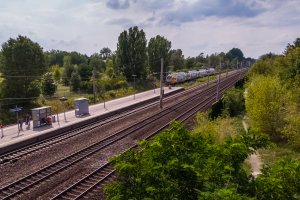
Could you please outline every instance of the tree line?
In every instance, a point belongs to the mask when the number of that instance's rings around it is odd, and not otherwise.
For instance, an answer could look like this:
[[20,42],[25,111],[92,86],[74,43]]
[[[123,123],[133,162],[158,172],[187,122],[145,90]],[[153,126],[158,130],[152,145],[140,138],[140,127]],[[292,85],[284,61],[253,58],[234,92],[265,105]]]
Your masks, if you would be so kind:
[[300,70],[300,38],[297,38],[293,44],[288,44],[283,54],[281,55],[277,55],[270,53],[264,55],[254,64],[249,73],[249,85],[247,89],[246,108],[252,126],[256,131],[265,133],[271,136],[272,140],[278,143],[287,143],[299,152],[300,148]]
[[245,58],[242,51],[237,48],[233,48],[227,53],[222,52],[204,56],[203,52],[195,57],[189,57],[185,58],[181,49],[172,49],[171,42],[165,37],[158,35],[147,41],[145,32],[141,29],[135,26],[123,31],[118,38],[117,49],[114,53],[107,47],[102,48],[99,53],[95,53],[89,56],[76,52],[70,52],[54,50],[43,52],[43,48],[37,43],[24,36],[19,36],[16,38],[11,38],[3,44],[0,54],[0,97],[4,105],[3,99],[10,99],[6,102],[17,102],[13,99],[23,99],[27,102],[38,97],[42,94],[45,96],[52,96],[55,92],[59,83],[70,87],[73,92],[79,91],[89,93],[94,93],[93,85],[96,84],[97,91],[105,90],[109,90],[122,87],[133,82],[133,74],[138,80],[152,80],[157,74],[160,70],[160,59],[164,58],[164,72],[182,70],[186,70],[221,66],[224,68],[234,68],[241,64],[248,65],[255,60],[249,58]]

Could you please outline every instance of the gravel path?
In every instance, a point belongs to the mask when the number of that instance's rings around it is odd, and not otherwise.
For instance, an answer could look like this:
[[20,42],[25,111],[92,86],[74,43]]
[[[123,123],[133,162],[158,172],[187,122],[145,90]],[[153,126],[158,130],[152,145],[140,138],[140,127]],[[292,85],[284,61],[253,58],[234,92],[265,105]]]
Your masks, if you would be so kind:
[[[254,178],[255,178],[260,174],[261,174],[262,163],[261,158],[258,152],[257,151],[255,152],[251,155],[250,154],[249,160],[250,166],[251,164],[252,173],[251,173]],[[249,127],[246,121],[247,120],[246,116],[245,116],[242,122],[243,124],[244,129],[248,132],[248,127]]]

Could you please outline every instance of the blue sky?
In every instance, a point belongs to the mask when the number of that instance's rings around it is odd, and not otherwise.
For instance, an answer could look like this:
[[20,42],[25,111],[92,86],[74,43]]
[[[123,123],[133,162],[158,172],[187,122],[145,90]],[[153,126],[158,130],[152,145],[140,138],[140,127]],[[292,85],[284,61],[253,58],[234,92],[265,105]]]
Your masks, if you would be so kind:
[[10,38],[14,38],[18,35],[25,35],[42,46],[46,50],[56,49],[70,51],[76,51],[89,55],[99,51],[104,47],[109,47],[114,51],[117,47],[117,42],[119,34],[130,27],[137,25],[140,29],[144,29],[148,40],[157,35],[162,35],[172,42],[172,49],[182,49],[185,57],[198,55],[202,52],[208,54],[219,52],[226,52],[235,46],[243,51],[245,56],[256,58],[265,53],[271,52],[281,54],[288,43],[292,43],[300,34],[300,0],[294,0],[164,0],[0,0],[0,44],[4,43]]

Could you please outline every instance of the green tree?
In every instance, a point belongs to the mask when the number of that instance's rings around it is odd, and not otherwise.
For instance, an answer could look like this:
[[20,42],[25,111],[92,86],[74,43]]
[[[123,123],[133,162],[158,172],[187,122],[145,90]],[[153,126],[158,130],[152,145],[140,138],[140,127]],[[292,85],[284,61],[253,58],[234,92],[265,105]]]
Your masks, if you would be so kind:
[[132,75],[135,75],[134,74],[139,78],[145,78],[147,74],[146,73],[146,45],[147,43],[144,31],[143,30],[139,30],[137,26],[133,27],[131,27],[127,32],[125,29],[125,31],[121,33],[118,39],[117,54],[118,66],[120,70],[125,76],[127,80],[132,80]]
[[74,51],[70,53],[69,54],[70,58],[71,56],[71,64],[75,65],[76,64],[78,65],[83,64],[87,64],[88,62],[88,58],[87,56]]
[[28,38],[23,36],[19,36],[15,39],[11,38],[6,42],[2,45],[2,50],[1,52],[3,56],[2,61],[1,72],[4,79],[2,83],[2,90],[1,88],[2,97],[7,98],[21,98],[36,97],[40,95],[39,90],[36,90],[35,86],[37,85],[35,81],[39,79],[42,74],[45,73],[46,69],[43,52],[39,44],[33,42]]
[[173,71],[174,71],[178,70],[183,69],[184,65],[184,55],[182,54],[182,50],[180,49],[176,49],[178,50],[170,50],[169,55],[170,61],[170,65],[173,66]]
[[229,114],[232,117],[240,115],[245,109],[245,101],[244,97],[243,90],[233,88],[225,92],[223,99],[224,107],[224,108]]
[[52,51],[48,51],[44,53],[46,60],[47,66],[57,65],[61,67],[63,66],[63,60],[64,56],[68,54],[67,52],[58,50],[50,50]]
[[67,55],[69,56],[64,56],[63,62],[64,62],[63,68],[62,79],[63,84],[66,86],[70,84],[69,80],[70,80],[73,70],[74,72],[74,67],[71,62],[71,56]]
[[78,72],[76,70],[72,72],[70,82],[71,90],[75,92],[79,90],[81,82],[81,78]]
[[89,66],[90,68],[99,72],[100,72],[104,71],[105,67],[105,63],[102,59],[99,54],[93,54],[90,58],[89,62]]
[[244,59],[244,55],[242,51],[238,48],[232,48],[226,55],[226,57],[230,60],[236,59],[240,62]]
[[82,80],[86,81],[89,80],[92,75],[92,72],[93,68],[92,68],[87,64],[83,63],[79,65],[78,66],[77,70]]
[[159,35],[158,35],[155,37],[150,39],[148,45],[148,55],[150,70],[153,72],[160,72],[161,66],[161,58],[165,59],[164,60],[164,71],[166,70],[166,66],[168,66],[167,62],[168,54],[170,50],[171,46],[171,42],[169,41],[165,38]]
[[189,69],[193,69],[196,65],[196,59],[193,57],[189,57],[185,59],[185,68]]
[[257,190],[256,195],[257,199],[267,200],[271,199],[278,200],[288,200],[299,199],[300,193],[300,161],[298,161],[287,158],[288,159],[282,159],[276,162],[274,166],[270,167],[266,167],[262,170],[262,174],[256,179],[255,183]]
[[28,87],[27,94],[27,95],[32,98],[38,98],[41,93],[41,82],[39,80],[35,80],[31,82],[30,83]]
[[257,76],[253,78],[247,89],[246,102],[246,110],[250,120],[251,126],[259,131],[270,135],[275,140],[281,139],[280,134],[284,126],[284,120],[286,113],[286,106],[288,103],[288,99],[286,95],[286,91],[281,84],[278,78],[272,77]]
[[201,197],[208,197],[205,199],[219,199],[211,197],[213,196],[221,198],[240,197],[242,200],[244,194],[248,196],[255,190],[245,171],[242,167],[243,162],[252,151],[250,148],[256,149],[266,145],[266,139],[262,137],[256,138],[252,135],[244,133],[235,138],[227,138],[223,144],[216,144],[211,136],[203,134],[199,132],[191,132],[187,130],[180,124],[176,122],[172,124],[172,130],[168,130],[157,136],[150,142],[143,141],[140,143],[141,147],[138,151],[131,150],[114,159],[113,161],[120,177],[119,181],[109,184],[106,189],[108,199],[204,199]]
[[250,76],[261,75],[270,75],[275,74],[274,63],[275,65],[275,58],[277,58],[277,56],[273,54],[266,54],[262,56],[261,56],[259,60],[252,66],[249,72]]
[[105,60],[108,58],[110,58],[112,55],[112,51],[109,49],[111,48],[105,47],[101,49],[100,52],[101,57]]
[[53,75],[51,72],[47,72],[47,73],[43,75],[42,82],[42,93],[45,95],[51,96],[55,93],[56,87],[54,80]]
[[55,65],[53,68],[53,77],[56,83],[60,83],[61,77],[61,73],[60,69],[58,65]]

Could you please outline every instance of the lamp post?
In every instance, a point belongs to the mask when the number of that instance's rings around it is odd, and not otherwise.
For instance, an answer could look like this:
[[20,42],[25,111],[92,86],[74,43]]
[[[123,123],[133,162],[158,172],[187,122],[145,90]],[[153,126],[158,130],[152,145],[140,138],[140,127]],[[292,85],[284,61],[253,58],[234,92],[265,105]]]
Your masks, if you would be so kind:
[[134,80],[134,101],[135,99],[135,92],[136,94],[135,87],[135,81],[136,75],[134,73],[132,76]]
[[18,131],[18,137],[20,132],[19,120],[18,111],[19,113],[22,109],[22,107],[17,107],[17,104],[16,107],[12,109],[10,109],[10,112],[15,112],[16,114],[17,121]]
[[63,104],[64,108],[64,117],[65,121],[67,121],[65,111],[65,103],[63,103],[67,100],[69,100],[65,97],[61,97],[60,100]]

